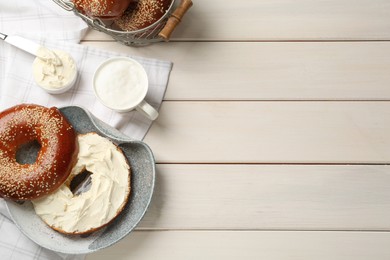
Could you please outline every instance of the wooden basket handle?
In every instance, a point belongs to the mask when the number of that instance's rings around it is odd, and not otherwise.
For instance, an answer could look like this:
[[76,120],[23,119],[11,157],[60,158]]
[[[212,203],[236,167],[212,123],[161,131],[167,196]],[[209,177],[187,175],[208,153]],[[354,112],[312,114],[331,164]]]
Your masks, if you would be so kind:
[[166,24],[162,30],[160,31],[159,36],[165,40],[166,41],[168,41],[172,33],[176,27],[180,22],[184,15],[192,5],[193,5],[192,0],[181,0],[180,4],[179,5],[174,11],[169,18]]

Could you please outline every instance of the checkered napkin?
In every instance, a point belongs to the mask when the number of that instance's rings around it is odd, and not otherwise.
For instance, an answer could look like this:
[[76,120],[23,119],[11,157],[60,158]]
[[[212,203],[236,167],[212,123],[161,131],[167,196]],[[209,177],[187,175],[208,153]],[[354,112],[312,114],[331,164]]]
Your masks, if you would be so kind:
[[[32,1],[20,0],[7,1],[3,0],[0,4],[0,32],[7,34],[17,34],[35,41],[49,48],[64,50],[72,55],[78,65],[78,76],[75,86],[66,93],[58,95],[50,95],[34,84],[31,68],[34,56],[0,41],[0,110],[21,103],[33,103],[48,106],[55,106],[59,107],[73,105],[81,106],[87,109],[98,118],[115,127],[132,138],[142,140],[152,122],[136,111],[122,114],[111,111],[98,102],[93,92],[92,85],[92,75],[99,64],[109,57],[124,56],[128,55],[101,50],[77,44],[86,32],[87,26],[81,20],[70,13],[63,10],[53,2],[49,0],[36,0]],[[7,211],[4,201],[0,198],[0,260],[12,259],[53,260],[57,259],[76,260],[84,259],[85,255],[67,255],[54,252],[40,247],[28,239],[17,229]],[[171,62],[135,57],[131,57],[141,63],[147,71],[149,82],[149,90],[146,97],[147,102],[158,109],[163,98],[172,66]]]
[[99,65],[108,58],[118,56],[125,56],[133,58],[143,65],[147,73],[149,82],[149,89],[145,99],[150,104],[158,110],[163,98],[172,66],[171,62],[139,57],[130,56],[123,54],[102,50],[82,45],[63,42],[56,42],[48,40],[39,41],[40,43],[51,49],[58,49],[63,50],[71,54],[75,60],[78,68],[78,76],[75,86],[70,90],[63,94],[55,95],[49,94],[35,84],[32,73],[32,63],[35,58],[31,55],[13,47],[9,51],[10,58],[7,64],[8,65],[2,87],[2,92],[0,98],[0,110],[21,103],[29,103],[40,104],[48,107],[53,106],[61,107],[65,106],[74,105],[81,106],[87,109],[98,118],[121,131],[125,134],[135,139],[142,140],[151,125],[152,121],[137,111],[133,111],[125,113],[119,113],[107,108],[99,102],[94,93],[92,83],[93,79],[93,75]]

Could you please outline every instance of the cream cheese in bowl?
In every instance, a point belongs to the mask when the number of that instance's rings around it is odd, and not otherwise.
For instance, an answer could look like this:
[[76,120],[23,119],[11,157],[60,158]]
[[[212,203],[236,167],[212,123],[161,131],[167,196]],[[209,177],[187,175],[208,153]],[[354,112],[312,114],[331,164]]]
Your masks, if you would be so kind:
[[71,55],[63,51],[59,50],[51,50],[44,48],[38,50],[39,54],[37,58],[33,61],[33,76],[36,84],[49,93],[54,94],[59,94],[63,93],[72,88],[76,80],[77,76],[77,69],[76,64],[74,60]]

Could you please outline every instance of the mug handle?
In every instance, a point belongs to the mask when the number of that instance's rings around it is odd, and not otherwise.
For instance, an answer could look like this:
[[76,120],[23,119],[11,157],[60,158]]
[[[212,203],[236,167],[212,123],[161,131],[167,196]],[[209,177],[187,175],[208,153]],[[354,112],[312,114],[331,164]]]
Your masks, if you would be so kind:
[[136,110],[151,120],[155,120],[158,116],[159,114],[157,110],[155,109],[149,104],[145,101],[143,100],[136,108]]

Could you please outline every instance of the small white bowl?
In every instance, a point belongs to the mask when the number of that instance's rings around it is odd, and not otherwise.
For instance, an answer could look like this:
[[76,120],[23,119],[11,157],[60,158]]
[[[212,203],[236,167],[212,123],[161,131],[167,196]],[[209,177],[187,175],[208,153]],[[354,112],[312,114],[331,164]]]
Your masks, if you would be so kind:
[[76,64],[73,58],[67,53],[59,50],[55,50],[57,57],[60,58],[63,67],[56,68],[67,73],[66,81],[61,82],[61,86],[50,87],[50,83],[47,79],[46,81],[42,80],[44,67],[49,64],[44,61],[38,57],[34,59],[33,66],[33,76],[35,81],[37,85],[47,92],[51,94],[61,94],[71,89],[74,85],[76,81],[77,77],[77,69]]

